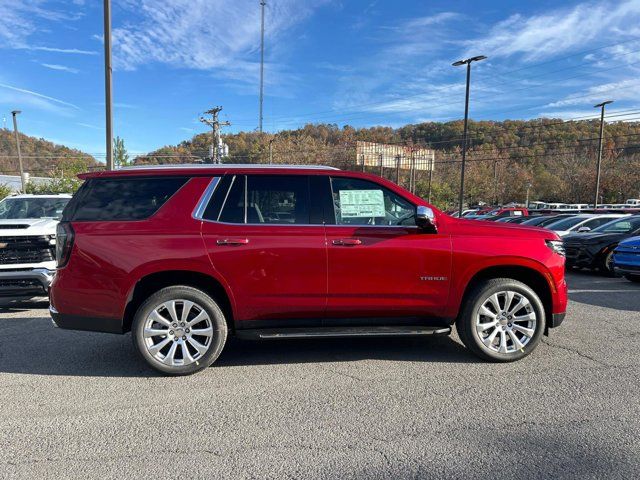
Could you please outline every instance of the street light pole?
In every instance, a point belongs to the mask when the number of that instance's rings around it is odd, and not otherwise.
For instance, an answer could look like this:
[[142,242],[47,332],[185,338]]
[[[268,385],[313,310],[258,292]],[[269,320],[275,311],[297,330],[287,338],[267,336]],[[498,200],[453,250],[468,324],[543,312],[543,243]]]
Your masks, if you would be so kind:
[[599,133],[599,138],[598,151],[596,171],[596,180],[594,200],[594,210],[596,210],[598,206],[598,200],[600,185],[601,163],[603,147],[604,122],[605,106],[613,102],[612,100],[608,100],[594,106],[594,108],[601,108],[600,128]]
[[25,177],[24,175],[22,158],[21,153],[21,149],[18,129],[17,122],[17,115],[22,112],[18,110],[12,111],[14,131],[15,138],[19,165],[19,169],[21,181],[21,193],[26,193]]
[[463,146],[462,153],[461,176],[461,180],[459,196],[459,218],[462,217],[464,194],[465,164],[466,165],[467,136],[468,124],[468,114],[469,106],[470,86],[471,63],[475,61],[480,61],[486,59],[486,56],[480,55],[464,60],[456,61],[451,65],[456,66],[467,65],[466,74],[466,84],[465,107],[465,111],[463,133]]
[[104,37],[105,89],[106,135],[106,170],[113,170],[113,158],[112,105],[112,66],[111,61],[112,57],[111,52],[111,9],[110,0],[104,0]]

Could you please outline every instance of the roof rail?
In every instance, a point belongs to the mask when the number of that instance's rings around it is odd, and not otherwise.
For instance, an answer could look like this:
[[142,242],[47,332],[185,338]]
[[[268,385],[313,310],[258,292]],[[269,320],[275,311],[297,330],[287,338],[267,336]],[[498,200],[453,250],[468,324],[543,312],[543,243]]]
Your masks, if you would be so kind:
[[320,165],[301,165],[279,164],[164,164],[160,165],[142,165],[122,167],[117,170],[159,169],[182,169],[186,168],[203,169],[227,169],[231,168],[254,169],[262,169],[266,168],[281,169],[306,169],[329,170],[339,170],[338,168],[330,166]]

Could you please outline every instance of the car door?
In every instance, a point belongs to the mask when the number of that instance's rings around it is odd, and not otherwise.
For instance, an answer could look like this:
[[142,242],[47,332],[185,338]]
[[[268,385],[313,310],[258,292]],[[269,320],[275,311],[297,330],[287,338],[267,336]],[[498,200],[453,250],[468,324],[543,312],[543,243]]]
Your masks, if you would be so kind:
[[354,177],[332,176],[328,188],[333,207],[327,219],[328,279],[327,318],[369,317],[397,317],[401,319],[439,316],[447,301],[450,283],[451,259],[451,241],[445,233],[428,233],[415,226],[415,205],[404,197],[379,183]]
[[326,307],[327,275],[325,234],[321,219],[316,216],[311,220],[312,213],[308,175],[227,175],[221,181],[203,215],[202,236],[213,267],[231,290],[235,305],[235,319],[241,327],[269,326],[268,320],[317,318],[319,323]]

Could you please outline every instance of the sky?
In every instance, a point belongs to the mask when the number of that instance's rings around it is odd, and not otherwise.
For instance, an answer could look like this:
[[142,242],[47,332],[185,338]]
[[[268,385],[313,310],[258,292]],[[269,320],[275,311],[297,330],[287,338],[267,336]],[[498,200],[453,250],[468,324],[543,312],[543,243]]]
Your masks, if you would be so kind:
[[[632,112],[640,107],[640,0],[577,2],[573,1],[429,0],[266,0],[264,130],[272,132],[318,122],[359,127],[382,125],[397,127],[410,123],[458,120],[464,115],[465,67],[452,67],[452,61],[485,54],[489,59],[473,64],[470,117],[477,120],[529,119],[541,116],[568,119],[598,116],[592,105],[612,98],[611,120],[638,119]],[[113,52],[114,134],[123,138],[130,153],[142,153],[182,141],[209,129],[197,120],[204,110],[223,105],[222,119],[232,123],[225,132],[249,131],[257,129],[260,55],[260,0],[112,0]],[[102,2],[97,0],[0,0],[0,118],[11,129],[11,110],[22,110],[19,120],[22,132],[104,157],[104,75]]]

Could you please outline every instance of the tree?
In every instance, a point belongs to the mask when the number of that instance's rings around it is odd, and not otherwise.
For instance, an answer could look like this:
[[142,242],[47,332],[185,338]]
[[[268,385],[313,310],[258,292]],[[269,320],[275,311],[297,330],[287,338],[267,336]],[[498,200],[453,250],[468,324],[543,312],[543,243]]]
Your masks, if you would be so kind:
[[113,142],[113,150],[114,162],[116,167],[122,167],[130,165],[130,158],[126,149],[123,139],[118,136],[116,136]]
[[9,186],[5,184],[0,184],[0,200],[4,199],[6,197],[12,193],[12,189]]

